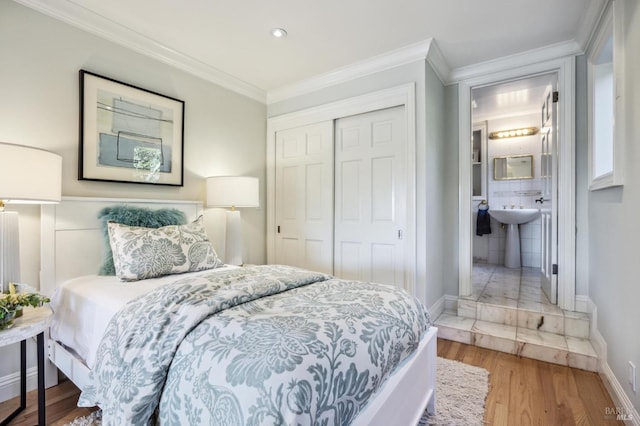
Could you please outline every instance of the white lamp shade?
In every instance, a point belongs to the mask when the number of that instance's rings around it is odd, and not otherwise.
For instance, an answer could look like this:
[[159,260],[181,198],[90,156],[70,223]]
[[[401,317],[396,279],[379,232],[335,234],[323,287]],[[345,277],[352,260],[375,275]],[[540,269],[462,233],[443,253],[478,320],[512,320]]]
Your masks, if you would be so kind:
[[254,177],[216,176],[207,178],[206,183],[207,188],[206,192],[207,198],[206,203],[207,207],[259,207],[259,179]]
[[61,179],[62,160],[61,156],[41,149],[31,147],[0,142],[0,200],[6,203],[56,203],[61,201]]

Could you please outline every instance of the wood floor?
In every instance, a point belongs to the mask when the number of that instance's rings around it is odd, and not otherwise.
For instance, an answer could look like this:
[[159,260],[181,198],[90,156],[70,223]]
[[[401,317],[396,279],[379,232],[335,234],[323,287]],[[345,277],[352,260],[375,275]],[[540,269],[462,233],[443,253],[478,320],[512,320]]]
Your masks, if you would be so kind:
[[625,424],[616,420],[607,414],[614,405],[601,380],[597,373],[561,366],[446,340],[438,339],[438,356],[484,368],[490,372],[489,383],[490,388],[485,405],[485,425],[610,425]]
[[[490,389],[486,400],[485,425],[546,425],[624,425],[606,413],[614,406],[600,378],[596,373],[565,367],[445,340],[438,339],[438,356],[485,368],[490,372]],[[67,381],[47,390],[47,425],[61,426],[79,416],[89,414],[91,410],[76,407],[79,391],[71,382]],[[37,391],[29,392],[26,410],[10,423],[14,426],[31,426],[37,424]],[[0,418],[5,418],[18,404],[18,398],[0,404]]]

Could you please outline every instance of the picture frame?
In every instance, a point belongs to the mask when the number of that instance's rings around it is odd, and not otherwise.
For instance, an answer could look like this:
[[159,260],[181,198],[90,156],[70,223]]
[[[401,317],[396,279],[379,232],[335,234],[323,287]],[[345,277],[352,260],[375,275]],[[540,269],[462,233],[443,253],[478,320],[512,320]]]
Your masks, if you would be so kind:
[[184,101],[144,89],[84,70],[80,70],[80,127],[78,180],[84,180],[179,186],[183,186],[184,174],[183,166],[184,154]]

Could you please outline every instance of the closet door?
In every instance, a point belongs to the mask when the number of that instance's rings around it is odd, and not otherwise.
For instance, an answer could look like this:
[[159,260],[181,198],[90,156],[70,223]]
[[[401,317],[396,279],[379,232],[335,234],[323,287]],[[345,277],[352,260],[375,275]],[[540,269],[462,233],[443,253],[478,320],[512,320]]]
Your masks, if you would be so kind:
[[395,107],[336,120],[335,167],[335,228],[334,265],[335,275],[341,278],[393,284],[405,288],[405,242],[404,238],[406,202],[405,162],[404,107]]
[[333,121],[276,132],[276,216],[275,259],[276,263],[290,265],[331,274],[333,273],[333,148]]

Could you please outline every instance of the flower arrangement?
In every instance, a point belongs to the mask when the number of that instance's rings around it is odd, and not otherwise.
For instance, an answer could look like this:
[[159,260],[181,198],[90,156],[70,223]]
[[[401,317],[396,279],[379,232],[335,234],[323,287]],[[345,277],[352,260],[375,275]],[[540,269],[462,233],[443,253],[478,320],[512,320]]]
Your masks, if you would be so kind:
[[13,321],[16,317],[23,307],[29,306],[34,307],[42,306],[44,303],[48,303],[50,299],[37,293],[17,293],[14,283],[9,283],[9,293],[4,293],[0,294],[0,330],[9,328],[13,325]]

